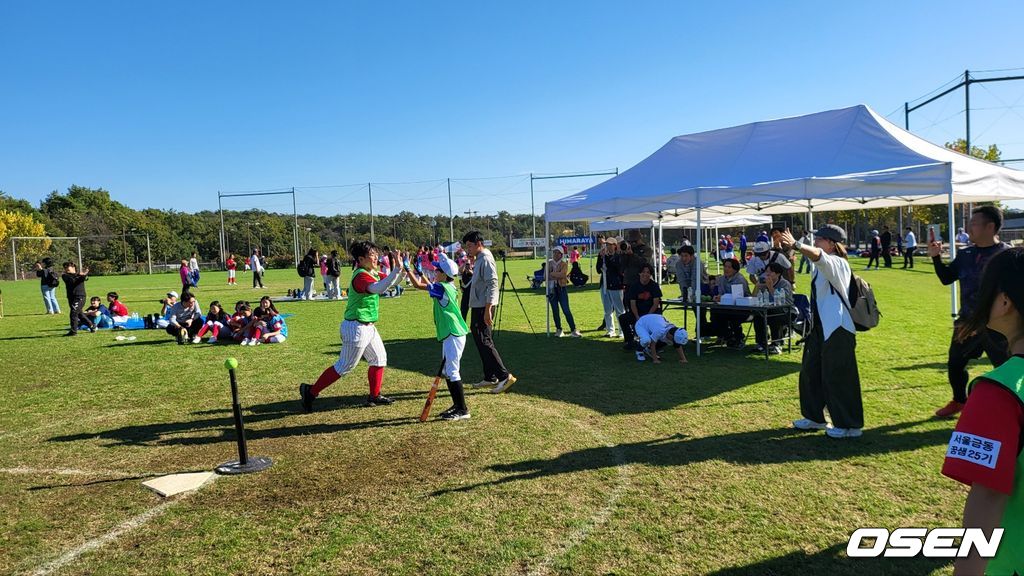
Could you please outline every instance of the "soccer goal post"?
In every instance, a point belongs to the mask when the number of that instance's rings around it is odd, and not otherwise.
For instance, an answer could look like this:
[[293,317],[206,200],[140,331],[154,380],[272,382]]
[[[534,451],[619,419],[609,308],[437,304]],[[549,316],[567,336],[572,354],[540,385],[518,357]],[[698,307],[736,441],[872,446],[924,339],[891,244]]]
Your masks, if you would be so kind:
[[[52,251],[56,262],[73,257],[77,255],[78,268],[81,269],[83,264],[81,242],[80,237],[53,237],[49,236],[31,237],[18,236],[11,238],[11,266],[13,279],[18,281],[19,277],[18,243],[22,243],[22,250],[21,254],[23,264],[40,259]],[[54,250],[54,241],[63,241],[69,243],[61,245],[59,249]],[[27,278],[26,270],[21,270],[21,279]],[[74,246],[69,245],[73,241]]]

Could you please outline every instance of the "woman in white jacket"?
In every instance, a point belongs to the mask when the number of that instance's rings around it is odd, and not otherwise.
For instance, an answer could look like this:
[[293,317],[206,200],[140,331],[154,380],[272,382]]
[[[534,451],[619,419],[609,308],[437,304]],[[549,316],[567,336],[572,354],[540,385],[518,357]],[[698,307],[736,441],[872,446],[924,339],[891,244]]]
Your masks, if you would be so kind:
[[[863,409],[856,355],[856,333],[847,299],[852,273],[846,254],[844,229],[834,225],[826,225],[814,232],[814,246],[796,241],[788,230],[783,233],[781,240],[784,246],[791,245],[814,263],[812,280],[811,307],[814,316],[812,332],[805,342],[799,384],[802,418],[793,422],[793,427],[802,430],[825,430],[828,436],[834,438],[853,438],[861,436],[863,424]],[[824,413],[826,407],[833,422],[830,426],[826,424]]]

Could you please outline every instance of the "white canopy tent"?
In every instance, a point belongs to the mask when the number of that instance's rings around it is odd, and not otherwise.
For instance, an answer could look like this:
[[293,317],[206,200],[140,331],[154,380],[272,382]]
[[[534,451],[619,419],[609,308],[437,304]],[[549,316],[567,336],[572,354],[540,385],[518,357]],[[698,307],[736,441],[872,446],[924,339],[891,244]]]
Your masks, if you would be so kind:
[[961,202],[1003,201],[1024,198],[1024,172],[978,160],[929,142],[893,125],[863,104],[852,107],[675,137],[646,159],[617,176],[581,192],[545,204],[545,223],[553,221],[620,219],[624,220],[692,217],[700,228],[706,216],[830,211],[948,203],[952,230],[954,200]]
[[[656,258],[660,260],[663,248],[663,229],[698,229],[697,220],[681,216],[667,216],[654,220],[622,220],[608,219],[589,223],[591,233],[631,229],[650,229],[652,239],[656,239]],[[717,216],[703,219],[702,225],[704,229],[735,228],[754,226],[770,226],[772,222],[772,217],[768,215],[752,215],[735,216]],[[656,279],[661,283],[661,266],[656,268]]]

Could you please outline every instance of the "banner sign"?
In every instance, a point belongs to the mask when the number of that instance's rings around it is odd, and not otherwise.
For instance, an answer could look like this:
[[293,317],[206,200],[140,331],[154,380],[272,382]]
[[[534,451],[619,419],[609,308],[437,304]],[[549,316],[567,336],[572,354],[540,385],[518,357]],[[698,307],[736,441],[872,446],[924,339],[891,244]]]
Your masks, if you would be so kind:
[[530,248],[537,247],[544,248],[544,238],[516,238],[512,240],[512,248]]
[[557,244],[569,246],[576,245],[592,245],[596,242],[593,236],[572,236],[570,237],[561,237],[557,238],[556,243]]

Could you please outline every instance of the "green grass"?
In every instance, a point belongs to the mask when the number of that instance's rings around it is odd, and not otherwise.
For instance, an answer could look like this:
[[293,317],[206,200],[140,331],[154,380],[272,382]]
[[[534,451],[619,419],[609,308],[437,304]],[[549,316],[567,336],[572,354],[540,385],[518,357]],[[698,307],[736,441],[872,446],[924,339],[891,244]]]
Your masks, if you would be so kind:
[[[914,271],[885,270],[862,273],[874,286],[884,315],[881,326],[857,339],[867,425],[863,439],[839,442],[786,428],[798,412],[799,351],[770,359],[716,348],[699,359],[688,346],[689,365],[638,363],[594,330],[581,340],[532,336],[517,302],[509,296],[497,347],[519,381],[508,395],[468,394],[473,420],[453,424],[416,421],[440,353],[426,295],[411,290],[401,299],[383,301],[380,327],[389,353],[385,390],[399,399],[392,407],[358,408],[367,390],[363,366],[324,392],[314,414],[299,414],[296,387],[336,360],[342,303],[281,304],[282,312],[292,312],[289,342],[272,347],[178,346],[160,331],[138,331],[135,342],[117,342],[110,331],[62,339],[66,317],[44,316],[36,282],[0,283],[8,314],[0,322],[0,394],[0,542],[0,573],[26,573],[161,502],[139,480],[155,474],[208,469],[235,456],[225,357],[235,355],[252,454],[273,457],[274,468],[257,475],[224,478],[177,502],[149,523],[78,559],[61,574],[793,574],[946,574],[949,563],[930,560],[849,560],[845,546],[856,526],[957,526],[966,491],[938,473],[953,423],[929,418],[950,396],[943,365],[949,336],[948,294],[926,265]],[[162,292],[175,287],[176,275],[93,278],[88,284],[90,295],[118,289],[131,310],[152,313]],[[263,291],[221,285],[223,274],[207,273],[198,292],[201,303],[257,298]],[[597,289],[574,290],[570,300],[581,330],[597,327],[601,314]],[[544,330],[544,299],[526,288],[520,292],[535,329]],[[277,295],[299,283],[293,271],[271,271],[266,292]],[[469,343],[463,361],[463,377],[471,383],[482,376],[476,349]],[[88,475],[12,473],[18,468],[88,470]],[[520,289],[533,262],[508,264]],[[434,413],[448,406],[441,394]]]

